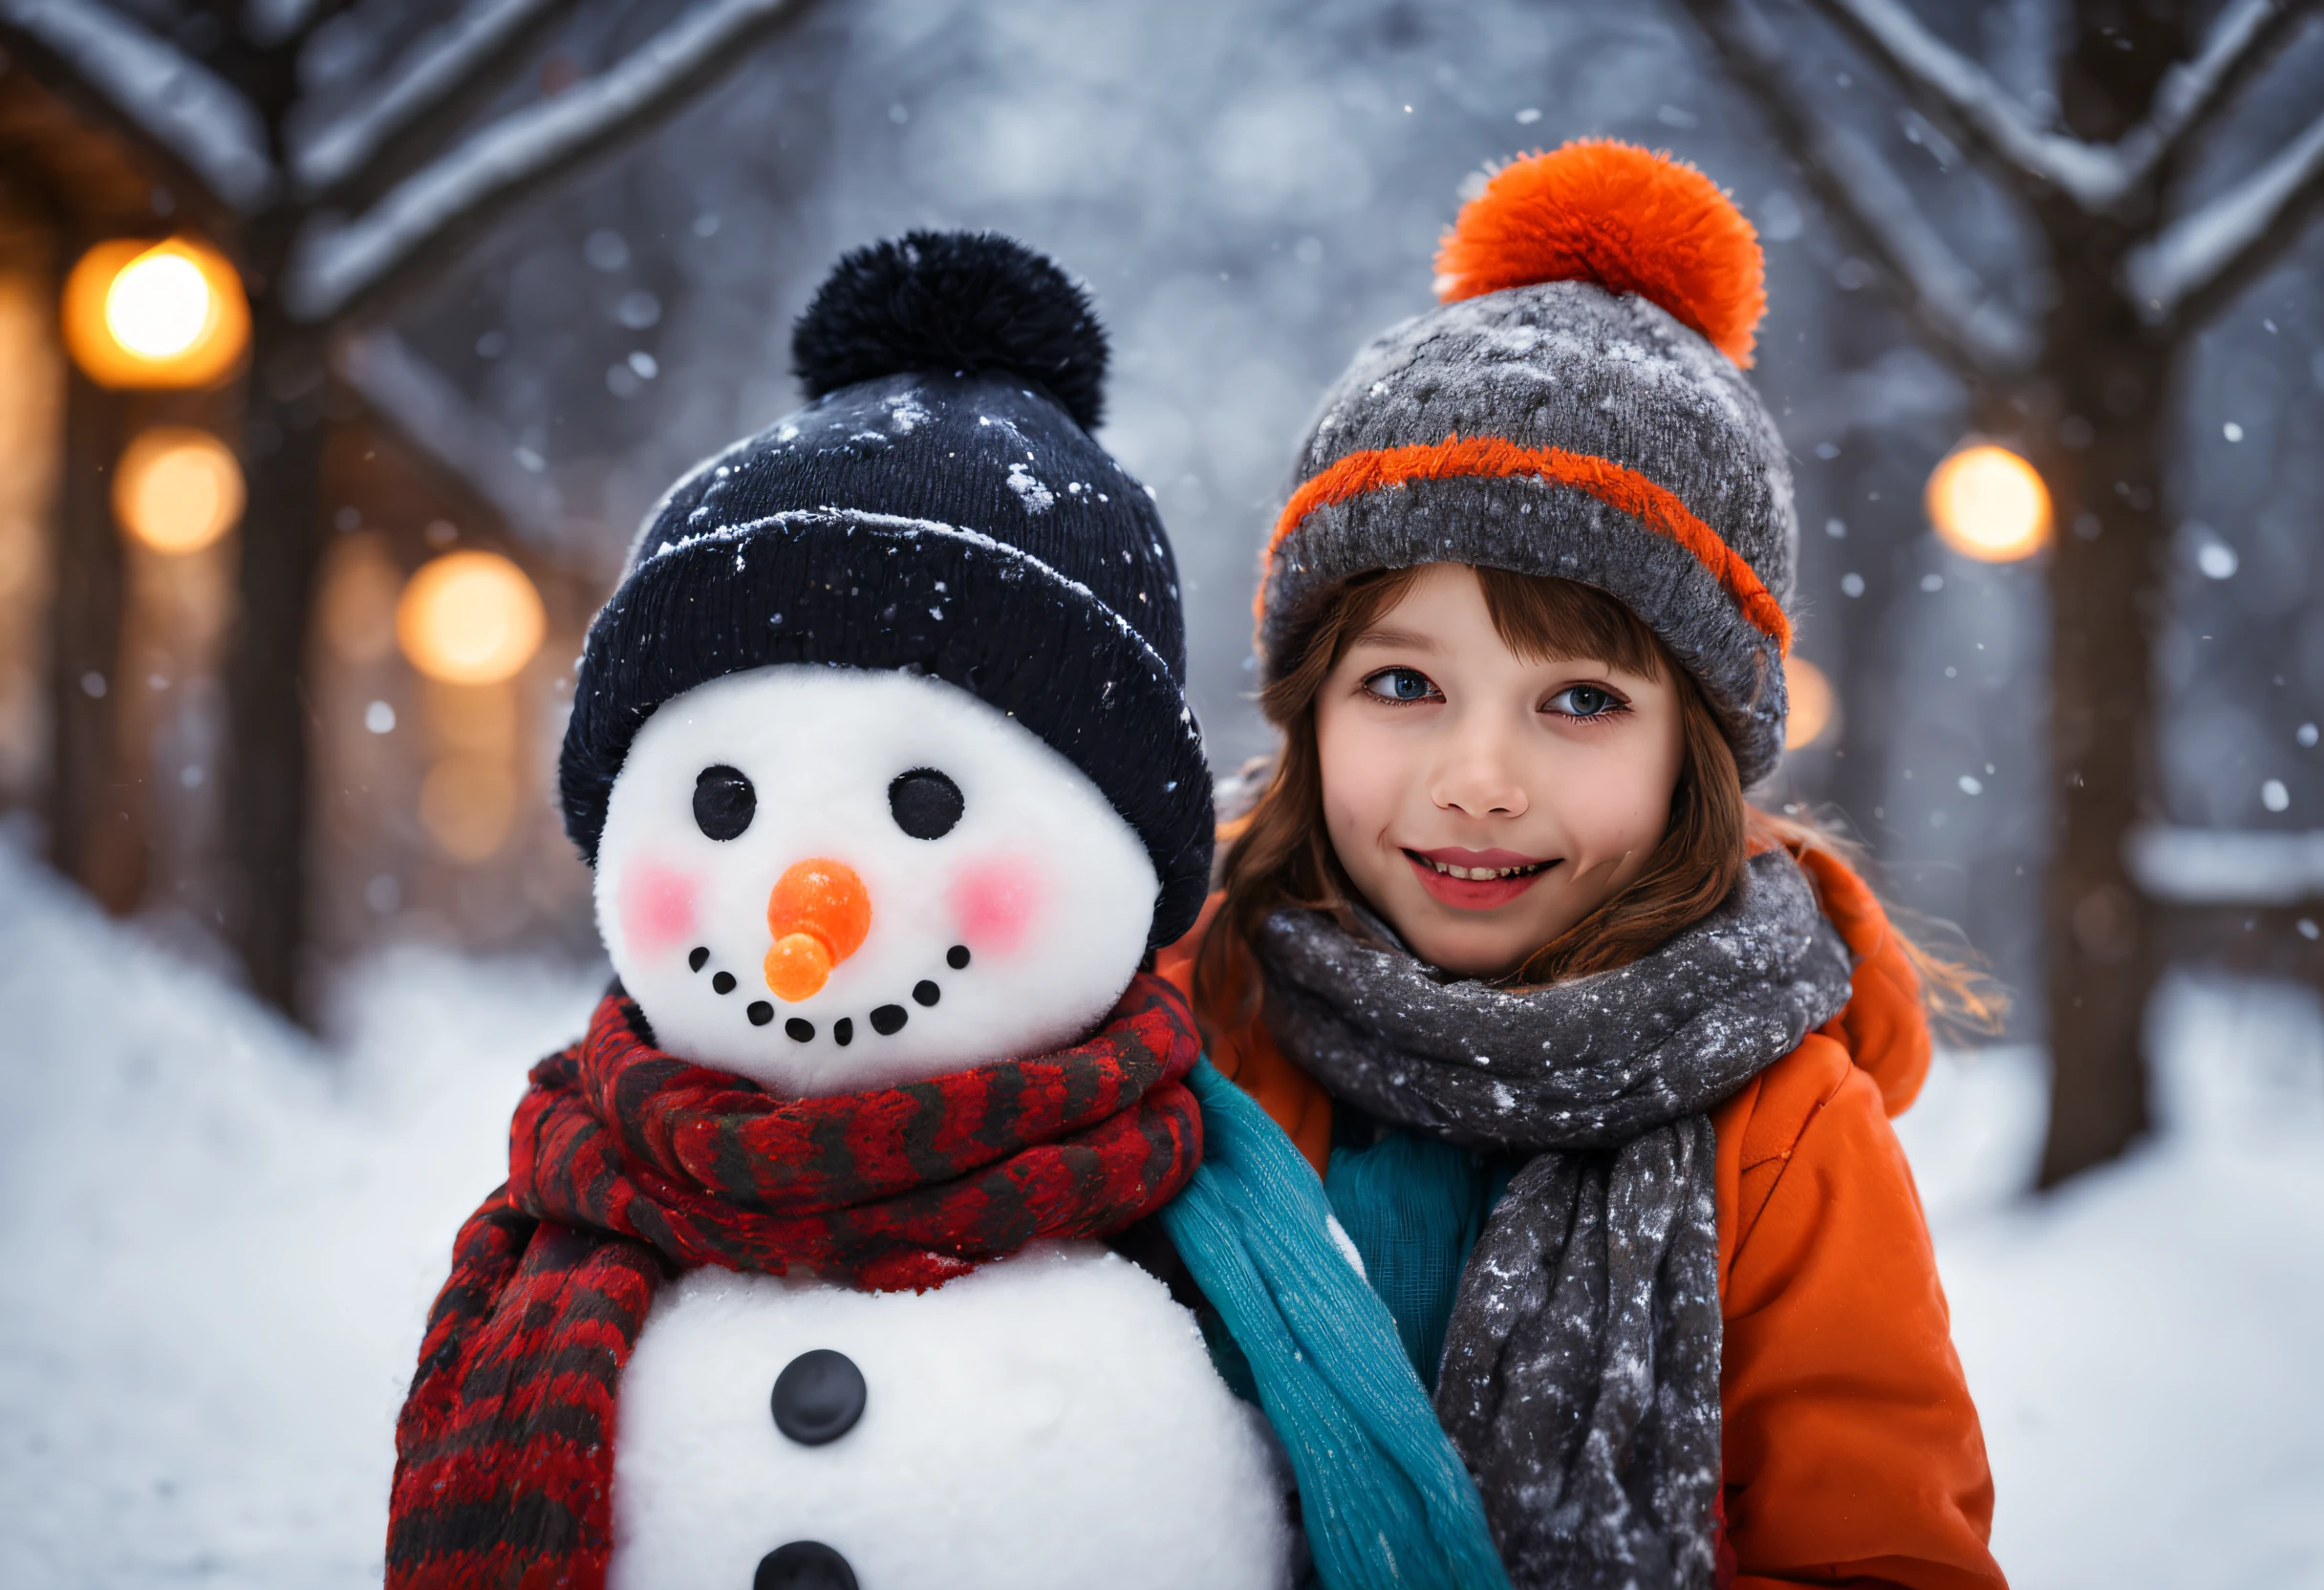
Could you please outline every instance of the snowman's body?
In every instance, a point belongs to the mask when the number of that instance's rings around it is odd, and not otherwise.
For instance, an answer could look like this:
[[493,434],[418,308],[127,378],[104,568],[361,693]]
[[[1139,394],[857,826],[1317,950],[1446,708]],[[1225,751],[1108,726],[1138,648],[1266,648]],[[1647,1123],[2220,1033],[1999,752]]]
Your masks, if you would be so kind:
[[[941,1590],[1282,1585],[1290,1574],[1286,1488],[1265,1423],[1216,1377],[1192,1315],[1151,1276],[1092,1243],[1031,1249],[926,1293],[868,1293],[812,1280],[696,1270],[657,1296],[620,1382],[614,1465],[615,1590]],[[599,921],[617,971],[667,1051],[798,1096],[862,1091],[1077,1042],[1114,1005],[1142,956],[1159,885],[1143,845],[1085,775],[1021,723],[949,684],[900,674],[788,665],[721,677],[663,704],[638,733],[612,793],[598,860]],[[803,1441],[778,1418],[777,1380],[803,1353],[842,1354],[861,1413]]]
[[[1261,1419],[1217,1380],[1188,1313],[1151,1276],[1104,1250],[1077,1245],[1030,1251],[925,1294],[878,1294],[710,1270],[691,1272],[657,1298],[623,1379],[614,1466],[615,1549],[610,1590],[748,1586],[767,1555],[794,1542],[817,1542],[838,1556],[864,1590],[1271,1590],[1286,1580],[1286,1496]],[[837,1439],[810,1445],[783,1435],[769,1407],[778,1377],[801,1353],[843,1352],[863,1376],[862,1415]]]

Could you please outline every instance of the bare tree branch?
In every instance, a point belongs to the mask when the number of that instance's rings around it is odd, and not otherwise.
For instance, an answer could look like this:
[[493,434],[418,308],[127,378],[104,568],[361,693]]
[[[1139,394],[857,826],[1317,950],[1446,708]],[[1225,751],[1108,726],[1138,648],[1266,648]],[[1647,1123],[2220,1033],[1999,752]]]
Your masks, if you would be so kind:
[[488,502],[519,537],[563,558],[578,552],[563,513],[561,497],[541,463],[498,419],[475,405],[447,377],[391,330],[378,329],[334,338],[330,354],[334,373],[364,400],[376,417]]
[[2168,70],[2145,117],[2112,146],[2090,143],[2040,127],[2024,105],[1978,64],[1931,34],[1900,0],[1811,0],[1817,9],[1921,98],[1947,115],[1970,141],[2015,173],[2058,190],[2090,214],[2115,209],[2212,124],[2242,84],[2268,60],[2317,4],[2317,0],[2230,0],[2194,57]]
[[1867,140],[1851,129],[1801,113],[1809,164],[1828,171],[1831,187],[1843,199],[1863,239],[1902,287],[1907,311],[1932,334],[1958,347],[1981,375],[2023,369],[2035,354],[2035,336],[2013,311],[1990,294],[1977,273],[1957,256],[1930,223],[1912,193]]
[[2124,139],[2125,151],[2133,140],[2143,140],[2134,161],[2141,176],[2173,161],[2179,153],[2200,137],[2234,100],[2236,91],[2265,65],[2314,10],[2318,0],[2231,0],[2214,23],[2194,59],[2172,66],[2165,74],[2145,120]]
[[46,61],[88,90],[203,183],[219,204],[246,215],[263,208],[276,193],[276,177],[260,115],[239,92],[178,50],[95,0],[0,0],[0,40]]
[[401,143],[412,130],[462,97],[463,92],[484,77],[494,75],[524,47],[539,25],[570,8],[573,0],[481,0],[422,39],[410,60],[381,90],[319,131],[293,153],[290,162],[302,195],[312,200],[343,188],[372,171],[392,144]]
[[316,8],[314,0],[249,0],[244,10],[242,31],[259,48],[269,48],[294,37],[312,25]]
[[1869,142],[1852,130],[1818,114],[1787,71],[1790,54],[1767,20],[1742,0],[1686,0],[1737,82],[1753,96],[1835,220],[1864,252],[1871,254],[1895,285],[1899,300],[1936,350],[1970,376],[1988,376],[2023,368],[2035,354],[2034,334],[2018,315],[1995,298],[1929,224],[1910,191]]
[[336,318],[359,301],[383,291],[433,244],[483,212],[506,207],[572,165],[682,101],[700,81],[737,63],[747,42],[804,6],[805,0],[707,0],[618,65],[548,101],[516,112],[484,129],[395,188],[357,220],[312,232],[300,242],[284,291],[293,314],[312,323]]
[[242,35],[260,50],[270,50],[296,44],[311,35],[322,24],[349,7],[354,0],[248,0],[243,8]]
[[1969,141],[2021,176],[2063,192],[2087,211],[2111,209],[2132,186],[2131,163],[2121,146],[2096,145],[2040,127],[2026,108],[1980,65],[1931,33],[1899,0],[1810,0],[1813,5],[1895,77],[1955,122]]
[[2217,306],[2219,285],[2243,277],[2245,262],[2270,255],[2304,224],[2309,204],[2324,194],[2324,115],[2320,115],[2263,166],[2179,219],[2127,255],[2122,269],[2122,287],[2149,324],[2163,324],[2183,314],[2193,322]]

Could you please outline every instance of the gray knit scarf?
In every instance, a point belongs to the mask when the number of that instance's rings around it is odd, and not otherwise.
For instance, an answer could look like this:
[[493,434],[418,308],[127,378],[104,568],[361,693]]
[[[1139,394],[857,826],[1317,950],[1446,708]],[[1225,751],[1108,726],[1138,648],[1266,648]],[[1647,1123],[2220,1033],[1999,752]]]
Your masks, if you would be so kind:
[[1478,1482],[1490,1524],[1517,1590],[1697,1590],[1714,1578],[1713,1499],[1720,1481],[1721,1316],[1717,1292],[1712,1109],[1845,1005],[1851,958],[1793,858],[1778,849],[1752,859],[1736,891],[1711,915],[1627,967],[1522,993],[1438,978],[1368,917],[1369,942],[1313,911],[1279,912],[1259,934],[1268,1027],[1286,1053],[1332,1094],[1388,1123],[1461,1146],[1531,1153],[1486,1223],[1459,1284],[1435,1394],[1440,1420]]

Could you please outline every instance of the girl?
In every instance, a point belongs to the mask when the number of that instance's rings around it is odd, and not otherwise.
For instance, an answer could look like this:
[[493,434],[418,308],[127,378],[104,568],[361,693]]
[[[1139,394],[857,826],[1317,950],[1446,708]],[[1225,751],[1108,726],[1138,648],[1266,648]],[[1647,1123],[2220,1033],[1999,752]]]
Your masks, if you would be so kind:
[[1257,807],[1224,831],[1223,889],[1160,968],[1193,995],[1216,1064],[1265,1107],[1314,1166],[1478,1491],[1512,1581],[1519,1587],[1821,1584],[2001,1585],[1987,1547],[1992,1487],[1910,1173],[1887,1120],[1911,1103],[1929,1062],[1923,979],[1966,993],[1956,971],[1920,956],[1829,846],[1748,806],[1743,791],[1779,759],[1795,524],[1782,440],[1742,376],[1764,298],[1751,227],[1707,179],[1663,156],[1596,141],[1513,163],[1466,208],[1439,256],[1441,307],[1393,329],[1360,355],[1321,409],[1269,548],[1258,607],[1264,710],[1283,744]]

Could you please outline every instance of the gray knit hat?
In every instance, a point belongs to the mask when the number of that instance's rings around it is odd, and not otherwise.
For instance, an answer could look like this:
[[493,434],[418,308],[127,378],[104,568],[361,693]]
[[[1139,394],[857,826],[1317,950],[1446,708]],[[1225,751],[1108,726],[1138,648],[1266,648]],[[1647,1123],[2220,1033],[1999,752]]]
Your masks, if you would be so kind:
[[1611,141],[1576,142],[1505,166],[1463,211],[1438,257],[1440,306],[1393,328],[1362,351],[1326,397],[1299,456],[1293,490],[1270,542],[1259,600],[1259,650],[1270,680],[1320,612],[1315,598],[1345,578],[1372,569],[1453,561],[1576,581],[1610,592],[1646,621],[1698,683],[1725,729],[1746,784],[1772,771],[1781,754],[1797,526],[1788,460],[1775,426],[1741,373],[1763,305],[1760,250],[1748,222],[1705,176],[1667,157]]

